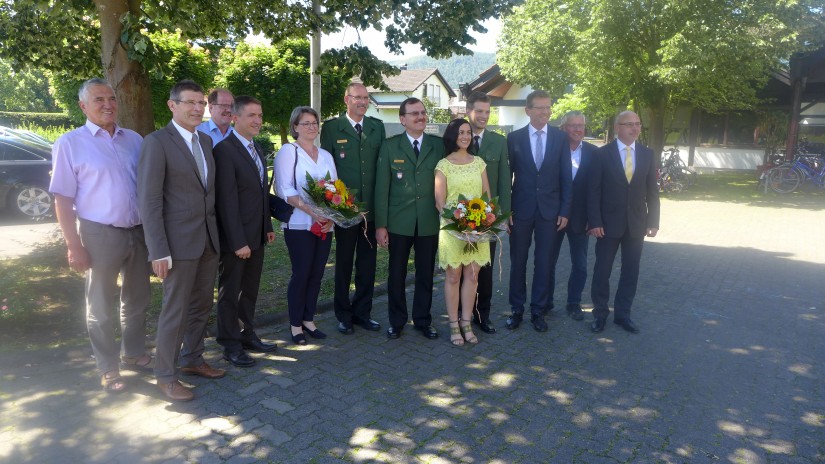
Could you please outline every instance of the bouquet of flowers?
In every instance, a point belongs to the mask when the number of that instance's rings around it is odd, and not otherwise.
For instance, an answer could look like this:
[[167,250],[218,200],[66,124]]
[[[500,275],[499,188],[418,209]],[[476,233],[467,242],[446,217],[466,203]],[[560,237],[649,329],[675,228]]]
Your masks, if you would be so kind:
[[440,229],[447,231],[454,237],[466,242],[464,252],[478,251],[477,243],[497,240],[500,233],[505,230],[503,223],[510,217],[511,213],[502,213],[498,203],[498,197],[490,200],[485,193],[481,197],[469,199],[460,194],[456,203],[445,208],[441,216],[447,223]]
[[350,227],[365,220],[366,211],[363,203],[355,201],[355,190],[347,187],[342,180],[332,180],[328,171],[323,179],[313,179],[308,172],[306,176],[307,186],[304,190],[308,197],[307,205],[316,214],[324,218],[331,220],[340,227]]

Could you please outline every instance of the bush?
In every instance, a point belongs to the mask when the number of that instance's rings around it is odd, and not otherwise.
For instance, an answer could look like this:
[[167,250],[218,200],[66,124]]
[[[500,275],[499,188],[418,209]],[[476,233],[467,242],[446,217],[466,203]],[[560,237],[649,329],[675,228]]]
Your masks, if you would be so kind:
[[70,130],[66,128],[54,126],[42,127],[31,124],[32,125],[26,125],[18,126],[17,129],[27,130],[35,133],[47,139],[53,143],[57,140],[56,139]]
[[75,126],[67,113],[32,113],[10,112],[0,112],[0,125],[11,127],[33,126],[44,127],[56,126],[60,128],[69,129]]

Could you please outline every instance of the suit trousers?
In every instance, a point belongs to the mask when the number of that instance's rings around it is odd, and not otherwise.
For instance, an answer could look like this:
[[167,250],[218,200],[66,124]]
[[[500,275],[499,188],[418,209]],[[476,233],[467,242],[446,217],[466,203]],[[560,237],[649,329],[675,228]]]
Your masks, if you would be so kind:
[[[216,341],[223,346],[225,351],[232,353],[242,350],[242,342],[255,339],[254,326],[254,317],[264,259],[265,248],[263,244],[251,252],[250,258],[242,259],[236,256],[234,252],[228,253],[221,253],[219,264],[219,286],[217,308],[217,336]],[[243,324],[243,332],[240,331]]]
[[[571,260],[571,271],[568,279],[567,292],[567,304],[581,304],[581,296],[585,286],[588,274],[587,267],[587,255],[589,238],[584,232],[578,233],[570,232],[569,227],[562,230],[559,234],[554,253],[553,264],[555,270],[560,253],[562,244],[566,235],[568,241],[570,258]],[[555,278],[550,284],[550,300],[552,303],[555,287]]]
[[[491,259],[490,264],[481,267],[478,273],[477,298],[474,313],[474,317],[480,321],[486,323],[490,323],[491,302],[493,291],[493,268],[496,258],[496,240],[489,243]],[[461,303],[459,300],[458,314],[460,315],[462,310]],[[463,285],[463,272],[461,278],[461,285]]]
[[407,265],[411,248],[415,248],[415,282],[412,315],[414,325],[420,327],[426,327],[432,324],[431,312],[433,288],[433,276],[438,244],[438,235],[418,236],[408,236],[389,233],[389,265],[387,286],[388,290],[388,315],[389,323],[392,327],[400,329],[406,325],[408,318],[406,290]]
[[[374,222],[366,222],[366,231],[363,224],[347,228],[335,226],[336,253],[335,262],[335,282],[334,309],[336,317],[340,322],[349,323],[356,321],[366,322],[370,319],[375,282],[377,245],[375,241],[375,227]],[[353,274],[353,262],[355,266],[355,293],[350,300],[350,286]]]
[[608,303],[610,294],[609,281],[616,253],[621,247],[621,265],[619,282],[614,301],[614,320],[629,318],[633,301],[636,291],[643,245],[644,237],[633,237],[626,231],[622,237],[618,238],[603,237],[597,240],[595,250],[596,257],[591,288],[591,297],[594,305],[593,314],[595,318],[606,318],[609,313]]
[[526,269],[531,243],[535,242],[535,247],[533,260],[534,270],[531,291],[531,316],[536,317],[542,316],[553,306],[550,297],[550,284],[553,280],[553,254],[558,233],[555,219],[551,220],[544,219],[537,215],[533,219],[518,219],[514,216],[513,224],[511,228],[510,243],[511,272],[510,279],[509,301],[514,314],[523,314],[526,301]]
[[[146,312],[149,306],[151,294],[149,278],[151,271],[142,227],[138,226],[130,229],[117,228],[81,219],[79,219],[79,232],[82,243],[89,253],[92,267],[86,271],[85,286],[86,312],[86,323],[97,367],[101,374],[118,369],[120,352],[129,357],[139,357],[145,355],[145,332]],[[119,345],[115,338],[115,314],[118,310],[122,338]],[[122,276],[122,286],[118,292],[117,277]]]
[[300,327],[304,321],[313,321],[316,310],[321,283],[331,247],[332,235],[328,233],[324,240],[307,230],[284,229],[284,237],[290,257],[292,273],[288,286],[287,295],[290,325],[294,327]]
[[219,259],[218,255],[207,238],[204,244],[204,251],[199,259],[187,260],[173,260],[173,267],[163,282],[163,299],[162,308],[158,321],[156,349],[155,375],[159,382],[168,383],[177,379],[177,363],[182,367],[196,367],[203,363],[204,341],[209,316],[213,306],[215,282]]

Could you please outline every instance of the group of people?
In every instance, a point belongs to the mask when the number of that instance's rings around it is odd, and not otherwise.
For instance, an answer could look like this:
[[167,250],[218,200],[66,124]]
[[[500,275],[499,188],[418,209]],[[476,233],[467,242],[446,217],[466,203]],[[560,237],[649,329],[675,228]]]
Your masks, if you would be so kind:
[[[553,307],[554,271],[563,238],[568,237],[572,266],[567,295],[567,311],[575,320],[582,320],[581,297],[587,277],[588,235],[597,237],[592,289],[594,333],[603,331],[608,314],[609,280],[616,252],[622,248],[622,270],[615,302],[614,322],[631,332],[639,332],[630,317],[644,237],[657,235],[659,208],[653,152],[636,141],[640,131],[639,116],[626,110],[616,117],[617,140],[599,149],[583,141],[585,118],[579,111],[564,115],[560,130],[548,125],[553,101],[545,91],[534,91],[525,100],[530,123],[505,137],[487,129],[491,101],[488,95],[474,91],[467,100],[467,119],[454,119],[441,138],[425,133],[428,116],[423,101],[410,97],[400,104],[399,118],[405,132],[387,139],[382,121],[366,115],[371,99],[365,85],[353,81],[345,90],[346,112],[321,124],[317,111],[305,106],[294,108],[288,125],[294,143],[284,144],[275,156],[273,178],[269,180],[262,148],[254,141],[264,118],[260,101],[219,88],[206,95],[197,82],[182,80],[171,89],[167,104],[173,117],[167,126],[144,137],[116,125],[118,106],[114,91],[104,79],[87,80],[79,90],[79,104],[87,124],[60,137],[54,144],[52,187],[71,269],[86,273],[86,325],[104,390],[112,393],[127,390],[120,368],[153,370],[161,393],[170,401],[190,401],[195,394],[179,381],[179,373],[215,379],[225,376],[225,370],[210,366],[203,357],[206,328],[213,303],[214,283],[218,278],[217,336],[225,361],[242,368],[256,364],[248,352],[272,352],[278,348],[256,335],[254,316],[266,245],[275,240],[268,199],[272,190],[293,209],[281,226],[292,265],[287,297],[292,342],[300,345],[327,337],[313,321],[333,234],[336,239],[334,309],[339,333],[352,335],[356,326],[372,332],[382,328],[372,315],[377,246],[388,248],[388,339],[398,339],[409,322],[428,339],[439,338],[431,315],[435,263],[445,271],[445,297],[452,345],[479,343],[473,325],[489,335],[497,331],[490,317],[497,242],[479,244],[475,251],[466,252],[462,241],[442,231],[441,212],[462,196],[498,198],[500,209],[513,213],[508,225],[511,265],[507,329],[519,328],[527,301],[526,269],[530,247],[535,246],[530,306],[532,324],[537,331],[547,331],[546,314]],[[307,178],[320,179],[328,175],[352,188],[367,210],[363,225],[340,228],[305,201]],[[154,360],[145,347],[145,324],[150,295],[149,274],[162,278],[163,293]],[[411,315],[406,300],[407,264],[413,247],[416,275]],[[120,317],[121,344],[116,341],[116,316]],[[202,122],[207,105],[212,119]]]

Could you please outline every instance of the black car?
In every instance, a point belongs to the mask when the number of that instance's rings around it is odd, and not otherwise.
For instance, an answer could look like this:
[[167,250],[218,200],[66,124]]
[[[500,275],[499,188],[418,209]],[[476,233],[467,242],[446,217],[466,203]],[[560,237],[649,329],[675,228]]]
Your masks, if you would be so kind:
[[48,190],[50,182],[52,166],[52,160],[51,151],[45,146],[14,137],[6,137],[0,136],[0,209],[5,209],[17,215],[38,220],[53,216],[54,207],[53,197]]

